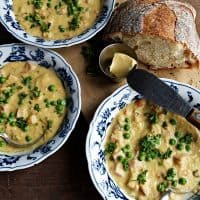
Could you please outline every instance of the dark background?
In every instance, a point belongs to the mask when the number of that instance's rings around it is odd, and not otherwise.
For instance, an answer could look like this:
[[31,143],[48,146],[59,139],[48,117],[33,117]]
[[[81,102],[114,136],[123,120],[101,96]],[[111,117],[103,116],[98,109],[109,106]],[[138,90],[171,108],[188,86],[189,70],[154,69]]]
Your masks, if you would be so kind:
[[[81,114],[75,129],[72,133],[68,140],[63,147],[54,154],[47,159],[41,163],[35,166],[28,169],[11,172],[0,172],[0,200],[85,200],[83,199],[92,200],[100,200],[101,198],[97,191],[96,191],[90,178],[87,166],[87,162],[85,152],[85,142],[88,129],[88,125],[81,112]],[[0,25],[0,44],[6,44],[16,42],[20,42],[17,40]]]

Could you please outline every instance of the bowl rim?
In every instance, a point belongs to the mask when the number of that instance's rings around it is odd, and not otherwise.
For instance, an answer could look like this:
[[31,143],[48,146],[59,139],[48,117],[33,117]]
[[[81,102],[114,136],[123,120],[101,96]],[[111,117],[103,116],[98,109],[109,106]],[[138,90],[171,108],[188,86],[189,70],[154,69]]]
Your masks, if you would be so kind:
[[[2,13],[0,11],[0,23],[5,27],[7,31],[20,41],[30,45],[45,48],[49,48],[54,49],[58,48],[69,47],[85,42],[93,37],[99,32],[106,26],[110,19],[116,3],[116,0],[105,0],[107,1],[111,1],[112,5],[109,8],[108,14],[106,15],[105,19],[100,22],[100,27],[98,28],[94,28],[95,26],[95,24],[94,24],[86,30],[86,32],[84,32],[74,37],[67,39],[62,40],[58,40],[58,41],[64,41],[66,42],[61,42],[54,44],[48,44],[48,42],[50,42],[57,41],[57,40],[47,40],[46,39],[30,35],[29,33],[25,31],[23,27],[22,26],[22,31],[30,37],[34,38],[35,39],[40,39],[44,40],[46,44],[42,44],[36,41],[33,41],[29,39],[25,39],[24,36],[20,36],[19,34],[15,32],[11,29],[9,24],[4,21]],[[87,35],[87,32],[87,31],[92,30],[93,28],[93,31],[86,37],[82,38],[82,37]],[[75,41],[68,43],[68,41],[73,40],[71,39],[75,38]],[[97,23],[98,21],[98,19],[103,15],[99,15],[96,21]],[[2,1],[0,4],[4,5],[5,3]],[[18,21],[15,17],[16,22],[18,22]],[[104,5],[104,3],[102,7],[103,9]],[[10,0],[12,1],[14,0]]]
[[[92,166],[91,164],[92,160],[90,156],[90,145],[89,145],[92,132],[93,129],[100,112],[104,106],[111,98],[116,96],[119,93],[127,88],[129,88],[131,87],[127,84],[124,85],[115,90],[100,103],[95,112],[89,126],[88,132],[86,137],[85,150],[86,157],[88,170],[90,178],[92,181],[93,185],[98,192],[102,198],[106,200],[107,198],[100,189],[100,188],[97,183],[95,177],[92,172]],[[160,79],[164,82],[173,83],[179,86],[187,87],[187,88],[191,89],[199,94],[200,97],[200,89],[198,89],[188,84],[171,79],[165,78],[158,78]],[[123,192],[122,192],[125,196],[127,199],[127,195]],[[134,90],[132,91],[136,92],[138,95],[139,93]],[[108,171],[107,173],[109,174],[110,177],[110,175]],[[116,185],[115,179],[114,182]],[[113,179],[112,176],[111,179]],[[107,171],[107,169],[105,170]]]
[[[40,47],[38,47],[44,51],[52,54],[59,58],[65,65],[65,67],[69,69],[70,74],[74,77],[74,81],[76,82],[77,86],[78,101],[78,105],[77,108],[78,108],[76,116],[73,121],[72,124],[71,128],[68,132],[68,133],[64,138],[60,144],[54,149],[47,154],[46,154],[36,161],[34,161],[29,164],[17,166],[15,167],[16,166],[7,167],[9,166],[4,167],[0,166],[0,172],[3,171],[13,171],[20,170],[24,169],[29,168],[36,165],[40,163],[49,157],[63,147],[63,146],[68,139],[75,127],[77,123],[78,119],[80,115],[81,109],[81,89],[79,80],[75,72],[74,72],[72,67],[61,55],[54,51],[49,49],[45,49]],[[15,45],[18,46],[24,46],[27,48],[31,47],[34,48],[39,48],[37,47],[32,45],[21,43],[13,43],[9,44],[6,44],[0,45],[0,51],[2,47],[11,47]],[[18,156],[30,155],[34,152],[30,152],[22,155],[15,155]],[[63,81],[59,76],[59,80],[60,78],[63,83]],[[51,139],[55,138],[56,135]],[[3,66],[2,64],[1,68]],[[45,143],[44,147],[46,145]],[[10,156],[12,157],[11,154]],[[1,56],[0,58],[1,60]],[[2,153],[1,155],[3,155]],[[13,156],[15,156],[14,154]]]

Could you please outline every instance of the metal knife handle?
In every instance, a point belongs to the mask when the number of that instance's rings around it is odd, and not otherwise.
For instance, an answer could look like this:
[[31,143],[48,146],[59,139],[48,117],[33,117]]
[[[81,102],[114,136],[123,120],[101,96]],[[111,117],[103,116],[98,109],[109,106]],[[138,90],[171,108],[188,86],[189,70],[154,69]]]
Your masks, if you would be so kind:
[[191,113],[187,116],[187,120],[193,124],[199,129],[200,129],[200,111],[196,109],[193,109]]

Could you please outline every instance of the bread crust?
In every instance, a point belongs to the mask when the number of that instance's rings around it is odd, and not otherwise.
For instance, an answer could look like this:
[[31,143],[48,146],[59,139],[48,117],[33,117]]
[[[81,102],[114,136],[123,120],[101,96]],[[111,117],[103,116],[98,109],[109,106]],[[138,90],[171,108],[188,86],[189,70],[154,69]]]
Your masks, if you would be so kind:
[[196,15],[196,11],[191,5],[177,1],[173,0],[129,0],[122,4],[115,10],[111,19],[105,31],[104,38],[107,39],[111,39],[115,41],[120,41],[124,42],[123,38],[128,36],[129,37],[133,37],[138,34],[143,35],[157,36],[166,40],[169,40],[175,43],[180,43],[184,45],[190,53],[193,61],[189,63],[188,67],[193,66],[199,66],[200,58],[200,40],[196,28],[195,19]]

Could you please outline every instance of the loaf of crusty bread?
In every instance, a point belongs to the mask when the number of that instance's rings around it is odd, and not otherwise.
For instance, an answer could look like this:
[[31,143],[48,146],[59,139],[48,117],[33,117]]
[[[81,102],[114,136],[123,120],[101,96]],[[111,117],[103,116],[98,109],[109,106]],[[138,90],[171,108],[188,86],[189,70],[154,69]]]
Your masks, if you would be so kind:
[[196,28],[195,20],[196,16],[196,11],[191,5],[174,0],[128,0],[128,1],[120,5],[113,13],[112,17],[105,30],[104,39],[119,42],[123,42],[134,49],[138,60],[155,69],[168,68],[178,68],[199,67],[200,59],[200,40]]

